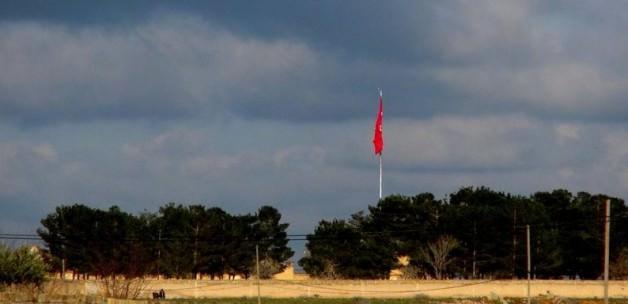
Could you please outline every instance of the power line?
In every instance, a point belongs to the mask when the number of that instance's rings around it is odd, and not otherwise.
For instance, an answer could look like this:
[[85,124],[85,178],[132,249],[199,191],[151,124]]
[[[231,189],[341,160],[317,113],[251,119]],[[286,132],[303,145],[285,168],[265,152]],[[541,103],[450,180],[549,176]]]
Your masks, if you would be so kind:
[[[406,233],[421,232],[425,229],[407,229],[405,230],[364,231],[355,231],[356,235],[352,237],[324,236],[313,234],[286,234],[286,241],[332,240],[343,240],[360,239],[377,236],[401,235]],[[190,237],[162,237],[162,239],[142,237],[143,238],[136,237],[134,238],[114,238],[113,240],[120,242],[162,242],[166,243],[171,242],[213,241],[209,239]],[[545,222],[529,223],[530,227],[534,229],[543,228],[547,229],[564,228],[584,228],[581,222],[557,222],[553,221],[551,222]],[[0,240],[39,240],[43,241],[42,237],[36,234],[0,233]],[[83,242],[91,240],[96,236],[91,237],[85,236],[85,237],[66,239],[68,238],[58,238],[61,243],[69,242]],[[589,225],[603,225],[603,218],[589,218],[589,221],[583,222]],[[261,238],[259,239],[249,239],[241,240],[238,242],[254,243],[272,240],[272,238]],[[610,223],[618,222],[619,218],[628,218],[628,214],[621,214],[611,218]],[[516,225],[516,229],[525,229],[525,225]],[[466,223],[472,223],[473,220],[466,219]]]

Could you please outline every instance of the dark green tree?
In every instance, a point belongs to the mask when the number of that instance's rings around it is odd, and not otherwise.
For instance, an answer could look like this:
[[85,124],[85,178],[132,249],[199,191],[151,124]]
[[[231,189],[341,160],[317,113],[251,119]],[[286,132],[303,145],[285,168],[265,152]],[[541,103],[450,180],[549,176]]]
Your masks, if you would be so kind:
[[222,279],[226,267],[227,247],[230,242],[230,233],[228,230],[233,217],[220,208],[214,207],[206,210],[205,217],[206,221],[201,232],[201,237],[202,241],[200,263],[200,271],[209,274],[211,279],[218,278]]
[[354,279],[379,279],[388,278],[390,271],[396,264],[394,252],[391,248],[383,246],[374,238],[361,233],[359,228],[343,220],[334,220],[330,222],[321,221],[313,234],[307,236],[308,243],[306,245],[309,254],[300,260],[299,263],[307,273],[315,277]]
[[177,205],[173,203],[169,203],[159,209],[158,226],[161,233],[161,255],[159,267],[161,272],[167,277],[180,278],[190,278],[194,268],[194,232],[192,223],[190,210],[182,205]]
[[92,259],[92,270],[101,276],[110,276],[122,274],[127,278],[131,278],[140,277],[146,274],[150,269],[148,261],[149,256],[148,249],[145,245],[142,232],[145,231],[144,224],[139,218],[122,211],[118,206],[112,206],[108,211],[95,210],[94,239],[90,243],[90,248]]
[[83,274],[94,273],[93,264],[95,257],[91,249],[91,245],[95,242],[94,230],[96,223],[96,211],[82,204],[75,204],[70,206],[60,206],[55,209],[55,212],[50,214],[41,221],[43,228],[38,229],[38,233],[47,245],[51,255],[54,257],[53,269],[60,270],[62,261],[65,260],[66,269],[72,270],[79,274]]
[[249,214],[232,217],[228,224],[227,235],[226,253],[225,260],[225,269],[231,278],[235,278],[236,275],[240,275],[246,279],[250,278],[255,262],[255,248],[256,240],[252,237],[254,236],[252,226],[255,221],[255,217]]
[[442,207],[442,202],[434,199],[434,196],[430,193],[423,193],[413,197],[409,197],[400,195],[391,195],[379,201],[377,205],[368,207],[369,213],[367,219],[360,227],[361,231],[381,235],[383,240],[391,243],[386,246],[392,246],[397,256],[408,255],[416,257],[417,252],[425,243],[438,237],[438,220]]
[[294,253],[288,246],[288,240],[286,231],[289,225],[286,223],[281,223],[281,215],[278,210],[270,206],[262,206],[258,211],[252,224],[253,239],[255,240],[259,247],[260,260],[265,260],[269,263],[275,264],[279,266],[274,273],[276,273],[284,270],[287,265],[288,259],[292,257]]
[[445,232],[451,235],[460,241],[460,250],[453,252],[452,255],[456,256],[458,261],[457,268],[460,276],[473,278],[484,277],[512,277],[512,209],[512,197],[500,192],[496,192],[486,187],[473,188],[468,187],[451,194],[449,204],[442,220],[446,222]]
[[142,240],[143,222],[136,217],[121,211],[116,205],[105,211],[91,208],[78,204],[73,205],[56,207],[56,211],[42,220],[43,228],[38,230],[39,235],[46,243],[53,262],[53,269],[59,271],[61,261],[65,260],[66,268],[84,276],[93,275],[104,277],[121,274],[127,277],[135,277],[144,275],[148,270],[148,256],[145,245]]

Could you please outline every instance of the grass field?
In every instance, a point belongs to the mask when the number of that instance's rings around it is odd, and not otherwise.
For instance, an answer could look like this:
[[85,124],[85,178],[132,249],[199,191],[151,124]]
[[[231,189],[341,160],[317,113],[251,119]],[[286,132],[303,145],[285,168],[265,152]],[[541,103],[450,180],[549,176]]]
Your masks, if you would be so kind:
[[[527,304],[526,298],[468,298],[463,299],[453,298],[431,298],[424,296],[418,296],[413,298],[386,299],[376,298],[327,298],[309,297],[287,298],[261,298],[261,304]],[[56,304],[69,303],[86,303],[102,304],[106,303],[123,304],[258,304],[257,298],[221,298],[187,299],[141,300],[106,299],[98,296],[89,296],[91,297],[78,296],[52,297],[48,296],[32,298],[24,295],[16,297],[6,298],[0,292],[0,303],[52,303]],[[536,297],[532,299],[531,304],[602,304],[605,302],[601,299],[573,299],[554,297]],[[628,299],[610,299],[609,303],[614,304],[628,304]]]
[[[244,297],[200,298],[196,299],[190,298],[155,300],[145,298],[137,300],[107,299],[101,294],[83,295],[77,285],[55,282],[45,285],[42,289],[31,286],[12,286],[0,291],[0,303],[39,303],[60,304],[64,303],[107,304],[231,304],[258,304],[257,297]],[[423,294],[406,298],[374,298],[362,297],[328,298],[315,295],[310,297],[287,297],[261,298],[262,304],[527,304],[526,298],[503,298],[496,294],[492,293],[487,297],[445,298],[429,297]],[[604,300],[597,298],[564,298],[547,293],[542,295],[538,295],[532,298],[531,304],[603,304]],[[628,304],[628,298],[609,299],[611,304]]]
[[[394,299],[379,299],[357,298],[348,299],[310,298],[274,299],[262,298],[262,304],[507,304],[522,304],[526,303],[526,299],[522,298],[512,299],[490,299],[486,298],[464,299],[430,298],[426,297],[414,297],[416,298]],[[232,299],[196,299],[164,300],[158,302],[160,303],[189,304],[257,304],[257,298],[242,298]],[[537,298],[532,299],[532,304],[603,304],[603,299],[572,299],[550,298]],[[616,304],[628,304],[628,299],[611,299],[609,303]]]

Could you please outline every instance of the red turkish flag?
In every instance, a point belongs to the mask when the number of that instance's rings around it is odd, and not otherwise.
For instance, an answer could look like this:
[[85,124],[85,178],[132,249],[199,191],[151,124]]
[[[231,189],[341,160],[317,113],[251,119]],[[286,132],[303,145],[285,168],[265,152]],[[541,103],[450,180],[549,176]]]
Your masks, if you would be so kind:
[[375,123],[373,143],[374,145],[374,153],[381,155],[383,150],[384,145],[383,136],[383,101],[381,92],[380,91],[379,102],[379,111]]

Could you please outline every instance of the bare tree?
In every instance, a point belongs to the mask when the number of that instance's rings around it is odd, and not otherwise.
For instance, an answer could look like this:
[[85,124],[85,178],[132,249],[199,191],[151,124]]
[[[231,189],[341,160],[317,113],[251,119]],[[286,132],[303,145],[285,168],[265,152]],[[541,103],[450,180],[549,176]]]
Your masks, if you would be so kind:
[[624,247],[615,261],[611,264],[610,269],[610,273],[612,278],[618,280],[624,280],[628,279],[628,247]]
[[132,278],[126,278],[114,275],[104,276],[100,282],[102,284],[104,295],[107,297],[122,299],[137,299],[144,291],[147,287],[147,284],[144,278],[140,277]]
[[433,242],[428,243],[426,247],[420,249],[420,256],[426,264],[428,264],[432,269],[437,280],[442,278],[447,266],[454,260],[448,256],[459,244],[458,240],[451,236],[447,235],[443,235]]

